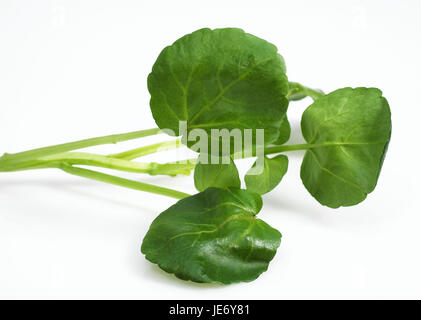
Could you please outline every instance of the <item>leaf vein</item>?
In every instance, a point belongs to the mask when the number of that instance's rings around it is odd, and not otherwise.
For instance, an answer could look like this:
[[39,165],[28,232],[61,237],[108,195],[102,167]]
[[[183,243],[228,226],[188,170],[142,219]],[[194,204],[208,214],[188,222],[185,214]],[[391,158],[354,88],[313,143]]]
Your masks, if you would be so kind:
[[322,165],[319,161],[315,153],[310,149],[308,151],[314,157],[315,161],[321,169],[321,170],[326,172],[333,176],[335,178],[355,188],[364,194],[366,194],[366,193],[361,187],[354,183],[344,178],[337,175]]
[[202,107],[193,117],[190,121],[192,125],[199,116],[207,109],[214,105],[226,92],[239,82],[245,78],[256,68],[260,65],[271,60],[275,59],[275,57],[269,57],[271,58],[264,59],[258,62],[253,66],[249,68],[245,72],[238,76],[238,78],[232,81],[213,99],[207,104]]
[[349,110],[344,112],[336,114],[336,115],[330,118],[326,119],[319,124],[316,129],[314,134],[313,135],[310,140],[310,143],[313,143],[316,138],[318,133],[319,133],[321,127],[327,123],[339,117],[349,113],[353,111],[351,110]]

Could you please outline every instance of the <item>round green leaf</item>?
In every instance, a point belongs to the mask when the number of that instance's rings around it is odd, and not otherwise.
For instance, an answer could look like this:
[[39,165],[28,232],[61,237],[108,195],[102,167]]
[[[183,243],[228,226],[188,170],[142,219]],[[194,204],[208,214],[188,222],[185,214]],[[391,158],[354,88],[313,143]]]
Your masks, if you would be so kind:
[[[220,158],[218,164],[212,164],[209,159],[208,163],[202,163],[200,160],[195,167],[194,176],[194,182],[196,189],[200,192],[210,187],[226,188],[228,187],[241,188],[241,183],[238,171],[236,166],[233,160],[229,158],[230,161],[229,164],[222,164],[222,158]],[[199,158],[204,155],[200,155]]]
[[301,168],[301,178],[308,191],[322,204],[334,208],[341,206],[349,206],[357,204],[365,199],[368,193],[372,192],[376,185],[391,134],[391,115],[389,105],[379,89],[372,88],[344,88],[335,91],[317,100],[303,113],[301,125],[304,138],[311,146],[305,155]]
[[252,281],[268,268],[268,264],[273,258],[280,244],[281,234],[263,221],[254,217],[262,208],[262,201],[259,195],[238,189],[229,189],[209,188],[203,192],[181,200],[158,216],[153,222],[142,243],[142,251],[148,260],[156,264],[166,272],[175,274],[180,279],[198,282],[215,282],[225,284],[244,281]]
[[251,171],[256,168],[257,161],[253,164],[252,168],[245,176],[245,182],[248,190],[255,192],[259,194],[263,194],[267,193],[275,188],[280,182],[287,171],[288,167],[288,158],[284,155],[279,155],[272,158],[264,157],[264,163],[263,171],[259,174],[251,174]]
[[[204,129],[209,137],[212,129],[265,129],[265,143],[273,143],[279,137],[279,129],[288,105],[286,95],[288,91],[288,84],[285,65],[275,46],[262,39],[246,33],[242,29],[227,28],[214,30],[201,29],[179,39],[161,52],[148,78],[148,88],[151,95],[150,105],[153,116],[160,129],[171,129],[179,136],[179,120],[187,121],[187,133],[194,129]],[[187,141],[188,146],[193,146],[194,141]]]

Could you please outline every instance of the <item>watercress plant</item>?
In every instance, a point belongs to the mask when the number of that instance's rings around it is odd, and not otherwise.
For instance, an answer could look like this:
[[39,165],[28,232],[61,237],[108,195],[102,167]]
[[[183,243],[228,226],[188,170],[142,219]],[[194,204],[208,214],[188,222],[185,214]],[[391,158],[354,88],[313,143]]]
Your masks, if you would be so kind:
[[[297,150],[306,150],[301,169],[301,178],[305,187],[318,202],[331,208],[356,205],[375,189],[391,135],[391,116],[389,106],[379,89],[371,88],[342,88],[327,94],[287,80],[285,64],[276,47],[264,40],[234,28],[214,29],[201,29],[181,38],[163,50],[156,61],[148,78],[148,88],[151,95],[150,104],[152,114],[159,128],[89,139],[12,154],[4,154],[0,159],[0,171],[6,172],[50,168],[56,168],[75,175],[137,190],[173,197],[180,200],[159,215],[152,223],[143,241],[141,250],[148,260],[181,279],[202,282],[229,283],[254,280],[267,269],[280,244],[281,233],[256,217],[262,207],[262,195],[271,191],[280,183],[288,168],[288,157],[282,153]],[[199,193],[191,195],[175,190],[100,172],[85,166],[156,175],[189,175],[194,168],[194,184]],[[76,150],[97,145],[120,142],[158,134],[159,130],[180,138],[109,155],[100,155]],[[286,113],[289,101],[300,100],[310,96],[314,101],[303,113],[300,125],[306,144],[287,145],[291,130]],[[194,151],[200,151],[197,159],[167,163],[153,163],[133,161],[143,156],[181,146],[186,145]],[[251,144],[236,149],[235,140],[229,135],[228,146],[228,158],[221,153],[220,143],[221,136],[214,137],[214,131],[236,131],[247,136]],[[241,182],[234,159],[256,156],[256,161],[244,177],[246,189],[241,189]],[[197,138],[204,139],[211,145],[216,142],[218,148],[205,151],[197,148]],[[264,130],[264,136],[259,143],[258,130]]]

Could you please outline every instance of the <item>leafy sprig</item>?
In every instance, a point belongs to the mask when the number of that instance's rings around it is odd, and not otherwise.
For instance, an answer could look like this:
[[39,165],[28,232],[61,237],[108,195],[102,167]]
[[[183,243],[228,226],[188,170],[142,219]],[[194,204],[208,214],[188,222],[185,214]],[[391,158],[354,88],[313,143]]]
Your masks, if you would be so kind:
[[[274,45],[238,29],[226,28],[217,30],[202,29],[182,37],[161,52],[148,78],[148,88],[151,95],[150,107],[158,128],[77,141],[13,154],[4,154],[0,159],[0,171],[7,172],[51,168],[60,169],[70,174],[137,190],[173,197],[180,200],[159,215],[153,222],[142,243],[142,251],[148,260],[181,279],[202,282],[229,283],[254,280],[267,269],[280,244],[281,233],[256,217],[262,207],[262,195],[271,191],[280,183],[288,168],[288,157],[282,153],[298,150],[306,150],[301,169],[301,178],[305,187],[320,204],[333,208],[356,205],[375,189],[391,136],[391,115],[389,105],[379,89],[371,88],[342,88],[327,94],[287,80],[285,64]],[[196,151],[195,144],[187,138],[196,129],[203,129],[208,140],[212,142],[212,129],[236,129],[244,132],[250,129],[264,129],[263,152],[244,177],[246,189],[241,190],[241,181],[234,160],[248,156],[256,157],[259,146],[253,143],[252,150],[235,150],[233,141],[230,145],[231,157],[227,163],[213,164],[200,161],[209,157],[221,157],[219,152],[210,155],[202,153],[195,159],[169,163],[151,163],[134,161],[146,155],[186,145]],[[194,184],[199,193],[194,195],[81,167],[81,165],[154,175],[189,175],[194,168]],[[104,144],[111,144],[158,134],[160,129],[173,130],[169,134],[180,138],[109,155],[101,155],[77,150]],[[302,113],[301,128],[306,144],[284,145],[289,138],[291,130],[286,114],[289,101],[300,100],[309,96],[315,101]],[[254,172],[259,162],[264,164],[262,172]],[[181,132],[179,122],[186,121],[186,130]]]

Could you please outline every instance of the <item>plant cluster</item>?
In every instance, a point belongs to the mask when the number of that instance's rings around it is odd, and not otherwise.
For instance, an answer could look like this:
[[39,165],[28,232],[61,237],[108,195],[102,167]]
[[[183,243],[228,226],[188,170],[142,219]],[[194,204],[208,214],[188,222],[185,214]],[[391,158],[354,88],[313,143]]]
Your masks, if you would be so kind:
[[[151,95],[150,107],[158,128],[89,139],[12,154],[4,154],[0,159],[0,171],[16,171],[46,168],[57,168],[71,174],[112,184],[176,198],[178,202],[160,214],[152,223],[142,243],[141,250],[148,260],[181,279],[202,282],[229,283],[254,280],[267,269],[281,242],[281,233],[256,217],[262,207],[262,195],[271,191],[280,183],[288,168],[288,157],[282,153],[297,150],[306,150],[301,167],[301,179],[306,189],[321,204],[331,208],[356,205],[365,199],[375,188],[391,136],[391,114],[387,101],[377,88],[342,88],[328,94],[288,81],[284,60],[273,45],[238,28],[200,29],[179,39],[160,53],[148,78],[148,89]],[[213,129],[244,130],[253,129],[252,141],[256,141],[256,129],[264,129],[263,147],[253,143],[251,156],[258,156],[258,147],[263,148],[263,155],[256,159],[264,164],[263,169],[257,174],[248,171],[244,178],[246,189],[241,189],[241,182],[234,160],[245,156],[246,150],[230,153],[231,157],[228,162],[216,164],[193,161],[162,163],[151,163],[132,161],[145,155],[185,145],[195,150],[194,145],[187,137],[195,129],[204,129],[210,141]],[[170,189],[95,171],[85,166],[156,175],[188,175],[194,169],[194,184],[199,193],[192,195]],[[163,129],[179,132],[180,121],[186,122],[187,127],[183,136],[178,139],[142,147],[116,154],[104,155],[75,151],[87,147],[124,141],[157,134]],[[302,99],[310,96],[314,101],[302,115],[301,128],[306,144],[286,145],[291,131],[287,116],[288,102]],[[199,156],[221,157],[219,153]]]

